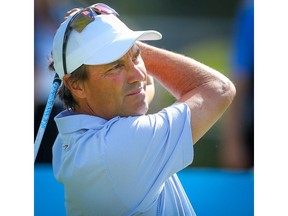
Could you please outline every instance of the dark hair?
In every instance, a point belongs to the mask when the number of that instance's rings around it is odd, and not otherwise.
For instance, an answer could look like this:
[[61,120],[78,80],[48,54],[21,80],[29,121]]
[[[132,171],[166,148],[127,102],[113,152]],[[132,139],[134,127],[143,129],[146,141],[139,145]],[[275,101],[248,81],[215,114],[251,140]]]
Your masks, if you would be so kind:
[[[66,108],[70,109],[75,110],[76,106],[79,106],[73,97],[73,96],[70,90],[65,86],[63,82],[62,83],[58,91],[58,96],[63,103]],[[88,77],[87,69],[86,65],[81,65],[81,66],[72,72],[70,78],[69,76],[69,81],[72,82],[78,81],[81,80],[86,80]],[[51,56],[50,59],[49,70],[55,72],[54,63],[53,59]]]

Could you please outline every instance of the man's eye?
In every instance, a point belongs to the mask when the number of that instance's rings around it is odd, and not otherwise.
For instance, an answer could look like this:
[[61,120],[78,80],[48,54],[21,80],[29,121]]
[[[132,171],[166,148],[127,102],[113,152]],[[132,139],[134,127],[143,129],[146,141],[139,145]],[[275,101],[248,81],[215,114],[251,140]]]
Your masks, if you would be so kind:
[[140,59],[140,55],[135,56],[133,59],[132,59],[134,63],[138,63]]
[[122,68],[123,64],[122,63],[118,63],[120,64],[117,64],[105,72],[110,73],[114,71]]
[[122,67],[124,65],[122,63],[120,64],[115,65],[115,66],[111,69],[116,70]]

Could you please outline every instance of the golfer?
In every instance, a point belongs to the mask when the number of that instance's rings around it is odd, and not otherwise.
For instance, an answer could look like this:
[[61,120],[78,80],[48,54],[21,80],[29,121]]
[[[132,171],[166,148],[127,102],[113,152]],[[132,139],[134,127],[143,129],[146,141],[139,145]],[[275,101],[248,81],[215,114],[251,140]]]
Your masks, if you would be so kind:
[[[159,40],[162,36],[158,31],[132,31],[119,19],[116,11],[104,4],[99,3],[83,9],[73,10],[57,31],[53,43],[53,60],[50,65],[63,81],[58,94],[67,109],[59,114],[55,118],[59,133],[53,147],[53,168],[56,179],[65,185],[65,204],[67,215],[102,216],[125,215],[196,215],[176,173],[193,162],[193,146],[221,116],[231,102],[235,94],[235,89],[232,83],[220,73],[190,58],[162,49],[154,47],[139,41]],[[154,77],[178,100],[155,114],[146,114],[150,103],[154,95]]]

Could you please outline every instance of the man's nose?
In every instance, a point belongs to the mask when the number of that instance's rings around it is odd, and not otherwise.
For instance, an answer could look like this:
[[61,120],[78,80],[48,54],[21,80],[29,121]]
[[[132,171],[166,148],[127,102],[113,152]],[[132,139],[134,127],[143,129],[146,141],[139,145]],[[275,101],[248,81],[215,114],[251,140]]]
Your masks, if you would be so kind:
[[129,67],[127,69],[128,73],[127,77],[128,75],[128,83],[140,82],[144,81],[146,77],[146,73],[144,72],[142,68],[141,68],[131,60],[129,64]]

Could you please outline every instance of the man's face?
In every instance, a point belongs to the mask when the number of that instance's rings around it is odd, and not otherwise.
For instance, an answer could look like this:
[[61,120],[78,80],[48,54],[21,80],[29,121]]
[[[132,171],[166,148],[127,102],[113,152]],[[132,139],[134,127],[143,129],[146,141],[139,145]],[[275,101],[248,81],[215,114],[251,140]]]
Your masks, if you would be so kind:
[[141,115],[146,113],[148,109],[148,103],[146,97],[146,88],[147,74],[145,66],[140,54],[140,50],[138,46],[134,45],[125,56],[114,62],[109,64],[96,66],[88,66],[88,80],[83,82],[83,88],[85,92],[85,96],[79,104],[80,106],[80,112],[88,114],[102,117],[106,119],[110,119],[116,116],[126,116]]

